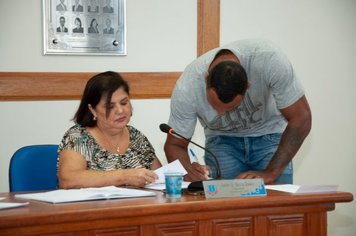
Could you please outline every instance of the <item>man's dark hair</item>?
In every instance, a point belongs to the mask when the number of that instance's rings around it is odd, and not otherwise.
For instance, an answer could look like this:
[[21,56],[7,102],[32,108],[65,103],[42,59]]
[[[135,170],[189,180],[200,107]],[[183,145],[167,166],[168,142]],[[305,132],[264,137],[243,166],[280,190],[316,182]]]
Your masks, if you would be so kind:
[[94,76],[88,80],[78,109],[73,119],[76,123],[84,127],[92,127],[96,125],[96,120],[93,119],[93,115],[88,107],[89,103],[94,109],[96,107],[102,97],[102,96],[106,96],[106,116],[108,116],[110,111],[110,104],[112,95],[118,88],[123,87],[124,91],[129,95],[129,87],[127,82],[122,78],[120,74],[110,71],[100,73]]
[[244,95],[247,89],[248,85],[247,76],[246,72],[242,66],[238,63],[233,61],[223,61],[216,65],[211,71],[208,76],[207,83],[208,88],[213,88],[216,92],[220,100],[224,103],[228,103],[232,101],[237,95]]

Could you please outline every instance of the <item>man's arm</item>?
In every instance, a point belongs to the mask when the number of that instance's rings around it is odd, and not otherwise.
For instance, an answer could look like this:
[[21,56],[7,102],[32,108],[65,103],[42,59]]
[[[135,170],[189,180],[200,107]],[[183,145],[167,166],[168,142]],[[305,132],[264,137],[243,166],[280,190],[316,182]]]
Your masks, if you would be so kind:
[[288,123],[286,128],[282,135],[279,146],[276,151],[270,162],[264,171],[251,171],[245,172],[239,175],[238,178],[256,178],[263,177],[266,185],[274,182],[281,174],[286,166],[293,158],[301,146],[304,140],[309,133],[310,132],[312,120],[311,115],[311,111],[305,95],[296,102],[290,106],[286,108],[280,110],[283,115]]
[[191,163],[190,160],[187,150],[187,149],[189,142],[183,139],[180,139],[171,135],[167,135],[167,138],[164,147],[165,152],[167,159],[168,162],[171,162],[177,159],[179,159],[179,160],[187,171],[188,173],[184,178],[185,181],[194,181],[205,180],[208,178],[209,172],[207,166],[204,166],[199,164],[195,162]]

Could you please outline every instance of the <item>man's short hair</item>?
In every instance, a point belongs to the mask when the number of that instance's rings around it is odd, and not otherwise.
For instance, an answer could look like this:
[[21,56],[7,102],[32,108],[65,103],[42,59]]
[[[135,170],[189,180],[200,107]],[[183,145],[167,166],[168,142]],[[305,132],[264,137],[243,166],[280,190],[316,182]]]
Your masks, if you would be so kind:
[[247,89],[248,85],[247,75],[245,70],[239,63],[232,61],[222,61],[214,67],[211,71],[208,76],[207,83],[208,88],[213,88],[216,92],[220,100],[224,103],[228,103],[232,101],[237,95],[244,95]]

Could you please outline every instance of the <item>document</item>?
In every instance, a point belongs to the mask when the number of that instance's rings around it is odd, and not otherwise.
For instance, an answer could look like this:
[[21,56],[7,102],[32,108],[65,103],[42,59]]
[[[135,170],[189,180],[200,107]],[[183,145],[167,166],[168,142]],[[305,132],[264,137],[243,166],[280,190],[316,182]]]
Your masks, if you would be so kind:
[[161,183],[165,183],[165,178],[164,173],[169,172],[175,172],[182,173],[183,175],[187,174],[187,172],[179,160],[178,159],[174,161],[155,170],[154,172],[158,175],[158,179],[154,182],[157,184]]
[[[166,189],[165,183],[152,183],[147,185],[143,188],[145,188],[153,190],[157,190],[162,191]],[[184,181],[182,183],[182,189],[187,189],[189,184],[192,182],[188,182]]]
[[301,185],[299,189],[298,189],[296,193],[315,193],[332,192],[336,192],[338,188],[338,185]]
[[17,203],[11,202],[0,202],[0,210],[3,209],[14,208],[28,205],[30,203],[28,202]]
[[338,187],[337,185],[299,185],[287,184],[284,184],[280,185],[266,185],[265,188],[268,189],[286,192],[293,193],[316,193],[329,192],[333,192],[337,191]]
[[[155,182],[149,184],[144,186],[144,188],[148,189],[157,190],[161,190],[159,191],[165,190],[165,178],[164,173],[172,172],[176,172],[181,173],[184,175],[188,173],[187,172],[179,160],[178,159],[174,161],[155,170],[154,172],[157,174],[158,178]],[[190,183],[191,182],[187,182],[183,181],[182,184],[182,189],[183,189],[187,188]]]
[[153,192],[135,189],[123,188],[112,186],[106,186],[108,187],[93,188],[71,189],[63,189],[46,192],[37,193],[21,194],[16,194],[15,197],[18,198],[28,199],[42,201],[52,203],[65,203],[70,202],[85,201],[103,199],[131,198],[138,197],[142,197],[155,196],[157,195]]
[[265,188],[267,189],[281,191],[283,192],[296,193],[297,191],[300,187],[299,185],[287,184],[283,184],[281,185],[266,185]]

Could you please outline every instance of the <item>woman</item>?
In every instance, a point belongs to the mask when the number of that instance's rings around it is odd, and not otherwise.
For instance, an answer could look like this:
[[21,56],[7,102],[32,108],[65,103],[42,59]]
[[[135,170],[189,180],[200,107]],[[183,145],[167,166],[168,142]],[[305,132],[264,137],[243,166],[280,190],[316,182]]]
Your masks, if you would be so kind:
[[75,22],[74,22],[76,26],[77,27],[73,28],[73,33],[83,33],[83,30],[82,23],[79,17],[76,17],[75,20]]
[[153,148],[146,136],[133,127],[128,125],[132,112],[132,108],[129,97],[129,87],[126,81],[117,73],[108,71],[103,73],[97,74],[88,81],[78,109],[73,120],[77,123],[66,132],[59,146],[58,170],[59,188],[72,188],[95,187],[113,185],[117,186],[126,185],[141,187],[147,184],[154,182],[157,176],[152,170],[161,166],[160,162],[157,158]]
[[94,18],[91,20],[90,27],[88,29],[88,33],[99,33],[97,20]]

